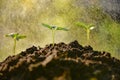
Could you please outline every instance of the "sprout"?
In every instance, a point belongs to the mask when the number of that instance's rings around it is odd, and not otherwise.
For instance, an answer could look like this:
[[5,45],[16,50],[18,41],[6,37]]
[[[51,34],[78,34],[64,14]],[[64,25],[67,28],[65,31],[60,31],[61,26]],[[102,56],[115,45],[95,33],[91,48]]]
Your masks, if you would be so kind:
[[68,31],[68,29],[61,27],[53,26],[46,24],[42,23],[43,26],[48,28],[53,31],[52,32],[53,45],[54,47],[54,43],[55,39],[54,41],[55,35],[55,31],[58,30]]
[[4,36],[9,37],[10,37],[14,39],[14,42],[13,51],[14,55],[16,51],[16,41],[20,41],[18,40],[23,39],[27,37],[23,35],[21,35],[18,33],[11,33]]
[[87,40],[88,44],[89,43],[90,37],[90,30],[93,30],[95,28],[93,24],[86,25],[86,24],[81,22],[77,22],[76,25],[84,28],[85,30],[86,28]]

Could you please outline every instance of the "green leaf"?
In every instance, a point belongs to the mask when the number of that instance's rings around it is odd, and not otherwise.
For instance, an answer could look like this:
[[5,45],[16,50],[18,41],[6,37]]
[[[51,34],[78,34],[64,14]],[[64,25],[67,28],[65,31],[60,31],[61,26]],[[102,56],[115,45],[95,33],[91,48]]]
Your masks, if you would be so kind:
[[93,24],[89,24],[88,27],[90,30],[91,28],[94,29],[91,27],[95,27],[94,26]]
[[51,26],[47,24],[42,23],[43,26],[53,30],[61,30],[68,31],[68,29],[60,27],[55,26]]
[[51,26],[47,24],[42,23],[43,26],[48,28],[51,29],[52,29],[52,26]]
[[15,38],[17,35],[20,35],[17,33],[11,33],[4,36],[9,37]]
[[87,25],[86,24],[81,22],[77,22],[76,25],[82,27],[86,29],[87,27]]
[[57,27],[56,31],[57,30],[61,30],[68,31],[68,29],[61,27]]
[[27,37],[23,35],[22,35],[20,35],[16,37],[16,40],[23,39]]

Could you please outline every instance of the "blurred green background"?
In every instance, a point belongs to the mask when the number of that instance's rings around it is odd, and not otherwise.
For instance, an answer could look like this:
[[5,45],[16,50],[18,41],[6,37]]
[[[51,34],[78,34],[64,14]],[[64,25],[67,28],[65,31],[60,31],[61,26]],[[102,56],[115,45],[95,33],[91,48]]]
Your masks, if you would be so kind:
[[119,22],[115,21],[108,13],[107,14],[102,4],[101,0],[0,0],[0,61],[1,61],[10,55],[13,55],[12,48],[13,50],[13,39],[4,37],[5,34],[16,32],[23,34],[27,36],[27,38],[19,41],[17,43],[17,48],[16,53],[19,53],[27,48],[28,48],[34,45],[43,47],[47,44],[53,43],[52,42],[52,38],[51,31],[41,25],[41,23],[46,23],[52,25],[56,25],[62,27],[68,28],[70,30],[67,32],[61,31],[57,31],[55,35],[56,36],[55,41],[56,43],[63,42],[68,43],[74,40],[78,40],[79,43],[84,46],[87,45],[86,40],[86,33],[84,29],[79,27],[74,24],[77,22],[86,22],[84,23],[89,24],[91,23],[95,25],[95,29],[92,30],[90,34],[90,44],[94,49],[95,50],[101,51],[105,51],[109,52],[114,56],[120,59],[120,26]]

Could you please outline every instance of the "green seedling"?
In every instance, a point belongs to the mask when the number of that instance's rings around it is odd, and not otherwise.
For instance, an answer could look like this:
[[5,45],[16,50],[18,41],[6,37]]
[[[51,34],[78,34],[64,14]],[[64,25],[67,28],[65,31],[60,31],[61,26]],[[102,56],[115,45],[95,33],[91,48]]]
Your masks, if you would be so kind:
[[43,26],[48,28],[52,31],[52,35],[53,45],[54,47],[54,43],[55,39],[54,40],[55,36],[55,31],[58,30],[68,31],[68,29],[61,27],[53,26],[46,24],[42,23]]
[[86,31],[87,37],[86,35],[87,41],[89,44],[90,36],[90,31],[94,29],[95,28],[93,24],[86,25],[86,24],[81,22],[77,22],[76,25],[81,27],[85,29]]
[[27,37],[23,35],[21,35],[18,33],[11,33],[4,36],[9,37],[10,37],[14,39],[14,42],[13,51],[14,55],[16,51],[16,42],[20,40],[21,39],[23,39]]

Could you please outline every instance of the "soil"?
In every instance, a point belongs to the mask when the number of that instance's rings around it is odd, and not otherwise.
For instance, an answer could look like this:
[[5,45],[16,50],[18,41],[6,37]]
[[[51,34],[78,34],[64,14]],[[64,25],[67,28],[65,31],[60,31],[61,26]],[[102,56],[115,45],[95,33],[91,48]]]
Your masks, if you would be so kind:
[[84,47],[77,42],[78,41],[74,41],[68,44],[62,43],[55,44],[53,47],[52,44],[48,45],[47,44],[44,48],[32,46],[31,48],[26,49],[26,51],[23,51],[20,53],[19,54],[7,57],[3,62],[0,62],[0,80],[120,80],[120,60],[117,59],[113,57],[111,57],[111,54],[107,52],[94,51],[92,47],[90,46],[86,46]]

